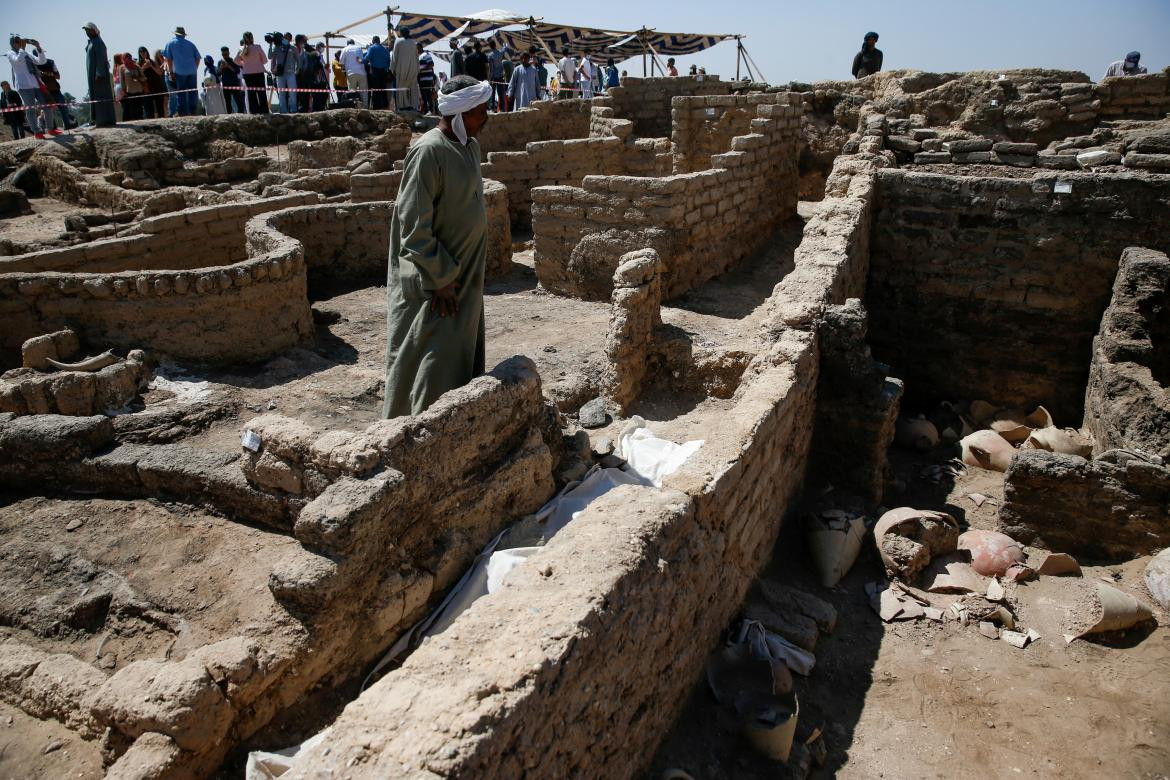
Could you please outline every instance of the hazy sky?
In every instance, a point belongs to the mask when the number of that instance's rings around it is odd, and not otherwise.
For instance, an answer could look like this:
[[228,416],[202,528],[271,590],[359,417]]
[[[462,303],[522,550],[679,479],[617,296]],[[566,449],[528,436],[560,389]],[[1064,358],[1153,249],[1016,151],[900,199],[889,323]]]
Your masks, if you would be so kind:
[[[667,32],[744,33],[746,46],[770,82],[848,78],[852,59],[866,30],[878,31],[886,67],[944,71],[1038,66],[1081,70],[1098,80],[1108,63],[1137,48],[1151,73],[1170,64],[1170,0],[1130,0],[1116,5],[1082,0],[985,0],[981,2],[889,0],[741,0],[737,2],[682,3],[659,0],[589,0],[579,3],[537,3],[507,7],[509,11],[537,16],[550,22],[631,30],[643,25]],[[83,23],[92,20],[100,27],[110,53],[165,45],[175,25],[183,25],[202,53],[218,54],[220,45],[236,46],[243,30],[251,30],[259,41],[265,30],[276,29],[313,34],[335,29],[385,8],[374,2],[331,2],[297,3],[281,0],[202,0],[198,2],[93,3],[73,0],[1,1],[6,32],[39,38],[60,68],[64,88],[79,97],[85,93]],[[726,78],[735,76],[735,45],[729,41],[699,55],[679,59],[680,72],[695,63]],[[409,0],[403,10],[463,15],[493,6],[459,5],[468,0]],[[385,25],[377,19],[354,30],[370,34],[383,33]],[[642,75],[640,58],[622,65],[633,75]],[[0,77],[9,78],[8,68],[0,68]]]

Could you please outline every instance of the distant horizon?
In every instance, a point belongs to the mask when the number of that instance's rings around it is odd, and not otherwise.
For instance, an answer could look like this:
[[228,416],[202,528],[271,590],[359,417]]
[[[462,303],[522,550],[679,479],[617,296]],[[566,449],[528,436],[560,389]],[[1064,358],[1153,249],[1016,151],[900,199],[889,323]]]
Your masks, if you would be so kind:
[[[866,30],[878,31],[886,69],[936,72],[999,71],[1034,68],[1081,72],[1098,82],[1108,65],[1133,49],[1142,52],[1142,63],[1152,74],[1170,65],[1170,3],[1165,0],[1135,0],[1125,6],[1125,14],[1112,14],[1094,3],[1041,0],[1025,4],[991,0],[975,9],[965,4],[905,0],[892,9],[854,0],[809,4],[745,0],[735,6],[736,14],[713,18],[705,9],[653,1],[637,4],[602,0],[564,12],[515,7],[516,15],[544,17],[549,22],[613,29],[637,29],[644,26],[663,31],[745,35],[744,46],[771,84],[850,80],[849,67]],[[95,11],[92,4],[69,0],[50,0],[37,5],[21,4],[7,10],[8,32],[40,39],[61,73],[62,89],[80,100],[87,96],[84,73],[85,21],[97,23],[110,56],[146,45],[151,51],[164,47],[176,25],[183,25],[201,53],[218,58],[220,46],[227,45],[234,54],[243,30],[253,31],[258,43],[271,29],[316,35],[377,12],[377,7],[348,3],[345,10],[317,6],[294,10],[271,0],[250,2],[242,15],[237,3],[215,0],[180,9],[151,6],[131,9],[113,5]],[[675,58],[682,75],[693,64],[726,80],[736,77],[736,45],[728,40],[697,55]],[[451,6],[448,2],[410,2],[405,11],[460,16],[485,9]],[[353,33],[385,35],[384,16],[351,29]],[[617,65],[635,78],[643,75],[640,55]]]

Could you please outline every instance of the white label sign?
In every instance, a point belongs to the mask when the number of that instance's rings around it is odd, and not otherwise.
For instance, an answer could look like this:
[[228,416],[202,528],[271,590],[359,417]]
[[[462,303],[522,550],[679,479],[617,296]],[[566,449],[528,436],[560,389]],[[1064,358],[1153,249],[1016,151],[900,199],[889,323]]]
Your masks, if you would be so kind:
[[1054,185],[1054,192],[1060,194],[1068,194],[1072,192],[1072,182],[1058,181]]
[[244,432],[241,443],[243,447],[253,452],[258,452],[261,445],[261,436],[249,429]]
[[710,117],[716,116],[716,109],[713,107],[707,107],[706,110],[706,115]]

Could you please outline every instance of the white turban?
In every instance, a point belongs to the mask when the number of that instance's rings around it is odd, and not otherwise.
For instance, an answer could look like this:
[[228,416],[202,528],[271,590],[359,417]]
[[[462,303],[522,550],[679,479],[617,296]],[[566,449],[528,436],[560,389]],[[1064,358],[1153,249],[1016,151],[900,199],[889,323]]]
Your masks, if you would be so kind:
[[493,93],[493,87],[489,82],[485,81],[450,93],[439,93],[437,104],[439,113],[446,117],[453,117],[451,123],[453,131],[463,146],[469,142],[462,117],[463,113],[489,101]]

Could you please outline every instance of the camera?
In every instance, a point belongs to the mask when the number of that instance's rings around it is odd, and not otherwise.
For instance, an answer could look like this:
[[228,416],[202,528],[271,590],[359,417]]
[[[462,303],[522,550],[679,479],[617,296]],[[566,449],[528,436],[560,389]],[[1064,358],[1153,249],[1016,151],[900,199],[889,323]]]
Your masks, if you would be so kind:
[[273,43],[273,35],[271,34],[264,34],[263,39],[266,43],[271,44]]

